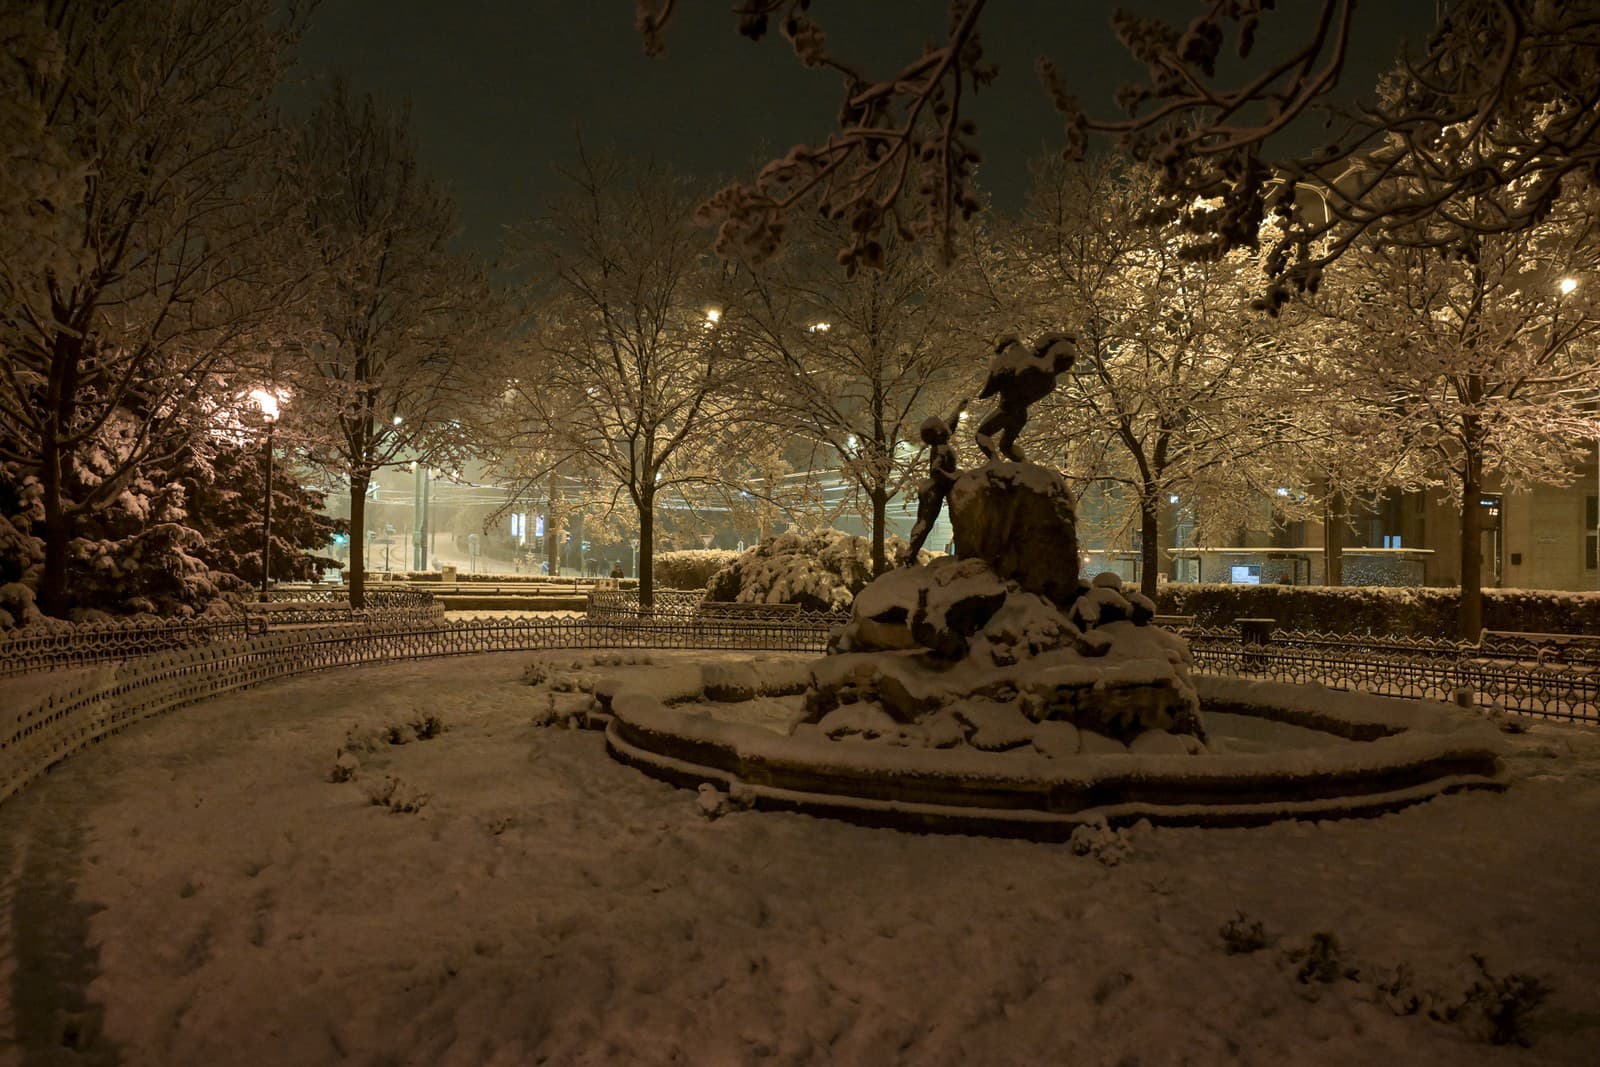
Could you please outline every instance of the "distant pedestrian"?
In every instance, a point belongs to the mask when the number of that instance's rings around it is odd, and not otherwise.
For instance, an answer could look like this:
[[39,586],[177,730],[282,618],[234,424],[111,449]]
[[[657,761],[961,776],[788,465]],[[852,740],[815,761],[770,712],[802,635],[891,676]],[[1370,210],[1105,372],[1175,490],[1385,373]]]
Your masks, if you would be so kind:
[[624,576],[624,571],[619,561],[613,564],[609,575],[613,579],[622,579]]

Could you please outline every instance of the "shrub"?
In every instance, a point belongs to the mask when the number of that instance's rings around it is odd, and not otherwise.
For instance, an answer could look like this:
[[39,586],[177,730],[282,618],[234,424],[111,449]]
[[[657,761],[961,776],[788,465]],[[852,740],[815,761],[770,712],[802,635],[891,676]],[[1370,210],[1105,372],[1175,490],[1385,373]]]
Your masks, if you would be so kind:
[[365,788],[365,792],[371,805],[387,807],[392,813],[416,813],[426,806],[430,798],[429,794],[395,777],[387,776],[381,780],[369,783]]
[[1291,949],[1285,953],[1286,960],[1297,967],[1295,977],[1300,984],[1309,985],[1314,982],[1320,984],[1330,984],[1341,979],[1354,979],[1359,975],[1359,969],[1346,962],[1338,939],[1331,933],[1319,932],[1314,934],[1306,947],[1302,949]]
[[688,589],[702,589],[706,587],[713,574],[726,564],[738,558],[740,554],[734,550],[709,549],[666,552],[654,555],[654,575],[657,588]]
[[1253,953],[1267,947],[1270,941],[1260,920],[1251,920],[1241,911],[1233,918],[1224,923],[1219,930],[1225,953],[1231,955]]
[[[1455,588],[1397,587],[1344,587],[1168,583],[1158,588],[1157,602],[1160,613],[1193,616],[1198,626],[1228,626],[1240,617],[1273,617],[1282,629],[1343,633],[1405,635],[1423,637],[1450,637],[1456,634],[1459,590]],[[1484,626],[1491,630],[1600,634],[1600,593],[1503,589],[1484,590]]]
[[[870,540],[829,529],[807,534],[785,534],[772,537],[734,559],[715,574],[708,586],[708,600],[748,603],[796,603],[806,610],[827,611],[848,610],[856,594],[872,580]],[[886,548],[891,559],[905,546],[898,538],[891,538]]]
[[1527,1016],[1544,1002],[1553,990],[1537,977],[1519,973],[1497,978],[1488,969],[1485,958],[1477,953],[1471,956],[1479,975],[1461,1002],[1434,1013],[1435,1018],[1461,1024],[1473,1038],[1495,1045],[1515,1044],[1526,1048],[1532,1043],[1526,1027]]

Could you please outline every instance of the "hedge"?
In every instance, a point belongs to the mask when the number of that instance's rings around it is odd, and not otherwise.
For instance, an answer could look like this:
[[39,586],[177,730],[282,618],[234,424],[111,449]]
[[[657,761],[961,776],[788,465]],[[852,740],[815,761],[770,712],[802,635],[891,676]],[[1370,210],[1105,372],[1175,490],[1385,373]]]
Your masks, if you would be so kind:
[[740,553],[733,550],[705,549],[662,552],[654,556],[654,578],[656,587],[683,590],[704,589],[714,573],[726,564],[739,557]]
[[[1334,633],[1393,634],[1445,638],[1456,635],[1459,588],[1405,587],[1345,587],[1168,583],[1159,587],[1156,599],[1160,613],[1193,616],[1198,626],[1227,626],[1239,618],[1274,618],[1280,628]],[[1600,635],[1600,593],[1486,588],[1483,595],[1483,626],[1489,630]]]

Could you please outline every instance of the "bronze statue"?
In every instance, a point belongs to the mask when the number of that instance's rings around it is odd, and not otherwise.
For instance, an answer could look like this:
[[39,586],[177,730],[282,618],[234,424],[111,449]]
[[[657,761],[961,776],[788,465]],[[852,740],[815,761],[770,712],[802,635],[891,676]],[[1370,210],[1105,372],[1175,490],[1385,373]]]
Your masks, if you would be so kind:
[[920,439],[930,448],[929,477],[919,488],[917,518],[912,530],[909,545],[901,559],[901,565],[912,566],[916,564],[918,554],[938,517],[943,504],[958,476],[958,458],[950,440],[967,402],[963,401],[947,421],[934,415],[925,420],[919,430]]
[[997,451],[992,435],[999,431],[999,452],[1009,459],[1020,462],[1025,458],[1015,441],[1026,422],[1028,406],[1053,392],[1057,375],[1071,368],[1076,356],[1074,337],[1064,334],[1047,334],[1039,338],[1031,350],[1024,347],[1015,335],[1005,335],[997,340],[987,379],[979,399],[998,396],[998,405],[977,428],[974,440],[987,459],[993,460]]

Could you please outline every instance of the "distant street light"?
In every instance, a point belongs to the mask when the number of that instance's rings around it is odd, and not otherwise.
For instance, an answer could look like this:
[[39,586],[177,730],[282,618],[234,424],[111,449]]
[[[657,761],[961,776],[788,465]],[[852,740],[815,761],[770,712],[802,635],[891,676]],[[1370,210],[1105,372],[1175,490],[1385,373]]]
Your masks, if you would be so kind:
[[262,571],[260,585],[260,601],[267,602],[270,571],[272,497],[273,465],[273,436],[283,398],[278,394],[266,389],[255,389],[249,395],[259,408],[266,427],[264,466],[265,474],[264,491],[262,559]]
[[720,309],[714,308],[707,308],[705,312],[705,321],[709,324],[715,324],[720,320],[721,314]]
[[1559,292],[1564,296],[1569,295],[1578,287],[1578,283],[1577,279],[1570,277],[1563,277],[1558,283]]

